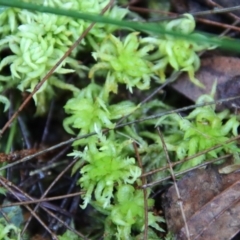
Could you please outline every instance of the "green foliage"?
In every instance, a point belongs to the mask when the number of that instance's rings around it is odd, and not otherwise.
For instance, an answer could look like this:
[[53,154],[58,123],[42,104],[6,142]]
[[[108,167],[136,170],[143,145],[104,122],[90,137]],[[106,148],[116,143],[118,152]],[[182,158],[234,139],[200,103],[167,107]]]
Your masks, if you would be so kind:
[[4,112],[8,110],[10,106],[10,102],[7,97],[6,97],[2,95],[0,95],[0,101],[4,106]]
[[[176,133],[171,132],[171,139],[170,137],[172,148],[168,150],[175,151],[177,159],[182,159],[193,155],[201,151],[203,151],[220,144],[222,144],[222,146],[207,153],[201,155],[191,160],[186,162],[181,165],[180,170],[184,170],[195,166],[199,164],[208,159],[216,158],[228,153],[232,153],[235,157],[235,161],[239,162],[239,156],[235,153],[239,152],[236,142],[232,142],[227,144],[223,143],[230,139],[231,136],[237,136],[237,129],[240,124],[239,120],[236,115],[230,114],[229,110],[225,110],[221,112],[217,113],[213,107],[209,106],[203,106],[205,107],[200,107],[194,110],[186,117],[182,117],[176,114],[169,116],[161,118],[158,124],[162,125],[163,121],[167,119],[171,119],[176,128]],[[183,138],[179,139],[177,136],[174,140],[174,134],[178,136],[181,130]],[[202,103],[207,96],[202,96],[197,103]],[[166,140],[170,140],[167,137]],[[166,120],[164,123],[167,124]]]
[[[46,74],[58,61],[89,25],[85,20],[78,20],[68,17],[44,13],[33,12],[11,8],[6,8],[0,15],[2,29],[0,29],[1,38],[0,43],[0,49],[10,49],[12,54],[3,58],[0,64],[0,72],[5,66],[10,66],[11,75],[7,76],[1,76],[0,89],[12,87],[17,87],[22,91],[33,91],[34,88]],[[60,64],[55,72],[55,77],[46,82],[34,97],[35,102],[37,106],[37,114],[42,114],[46,111],[47,101],[53,97],[53,85],[68,90],[72,90],[68,83],[62,84],[62,79],[56,76],[60,74],[66,74],[75,71],[83,77],[83,70],[88,69],[84,66],[80,66],[75,58],[76,50]],[[103,8],[107,5],[108,0],[73,1],[69,2],[62,0],[56,1],[44,1],[44,6],[61,7],[65,9],[75,9],[83,12],[100,13]],[[108,34],[116,29],[115,27],[98,24],[93,29],[87,39],[89,39],[88,43],[93,45],[92,48]],[[116,5],[113,9],[108,11],[105,15],[120,19],[126,15],[127,10],[118,8]],[[5,97],[1,95],[0,100],[5,106],[5,110],[9,107],[9,103]],[[38,2],[42,5],[42,0]],[[80,46],[77,50],[81,50]],[[82,44],[86,44],[84,41]]]
[[[134,132],[134,128],[126,127],[120,134],[112,133],[104,135],[100,131],[105,128],[114,128],[115,120],[133,113],[133,121],[139,116],[147,115],[147,113],[142,114],[140,109],[130,102],[125,100],[111,105],[112,94],[118,94],[118,84],[124,84],[131,93],[134,87],[142,90],[149,88],[152,77],[159,82],[161,77],[164,81],[167,66],[171,65],[172,69],[186,71],[193,77],[194,72],[199,66],[199,58],[195,52],[207,47],[194,46],[192,42],[186,43],[182,40],[172,39],[168,36],[162,36],[158,39],[151,37],[141,38],[138,33],[132,32],[122,39],[110,34],[102,42],[95,50],[93,56],[97,62],[90,70],[89,78],[97,77],[98,72],[106,79],[102,87],[92,82],[74,98],[70,99],[65,106],[66,113],[71,114],[64,121],[64,127],[70,133],[74,133],[73,128],[79,130],[79,134],[86,134],[94,131],[98,134],[85,140],[78,140],[73,143],[75,150],[70,156],[82,158],[74,167],[74,172],[85,160],[85,164],[80,171],[82,175],[78,182],[84,191],[82,208],[86,208],[89,203],[108,216],[106,221],[111,225],[112,229],[106,227],[105,231],[109,239],[115,235],[118,239],[125,239],[132,238],[133,230],[140,234],[144,228],[144,207],[148,208],[149,226],[161,231],[158,224],[162,219],[153,215],[151,208],[154,203],[152,199],[148,199],[148,206],[144,206],[143,192],[134,188],[142,184],[138,178],[141,174],[141,169],[136,165],[131,146],[132,138],[140,142],[139,152],[144,155],[144,161],[158,162],[152,160],[153,154],[157,153],[161,159],[156,165],[157,167],[166,165],[166,161],[158,139],[157,143],[149,144],[142,137],[156,140],[156,134],[147,133],[146,125],[155,125],[156,121],[145,122],[142,131]],[[185,33],[191,33],[195,26],[194,19],[188,15],[183,19],[175,20],[165,24],[166,28],[181,31]],[[154,101],[147,104],[145,109],[168,108],[159,101]],[[170,149],[175,150],[174,141],[184,136],[179,130],[178,135],[167,139],[172,142],[166,144]],[[175,49],[175,45],[188,52],[189,61],[185,59],[182,52]],[[171,42],[167,47],[167,51],[161,46]],[[125,133],[130,140],[126,140],[122,137]],[[78,150],[84,146],[84,151]]]
[[[20,231],[21,233],[20,227],[24,220],[22,210],[20,206],[13,206],[9,207],[3,208],[2,209],[0,213],[0,240],[20,240]],[[9,204],[10,202],[5,200],[3,204]],[[7,218],[7,222],[6,220]]]
[[[126,85],[128,89],[132,92],[132,88],[135,87],[142,89],[149,89],[151,77],[158,81],[160,77],[164,82],[166,69],[169,64],[174,70],[188,72],[191,81],[195,84],[201,87],[205,87],[194,77],[194,72],[200,67],[200,61],[197,52],[210,48],[210,45],[206,44],[199,45],[191,41],[187,41],[183,39],[177,39],[167,35],[156,37],[149,37],[143,38],[137,37],[138,33],[131,33],[122,41],[113,35],[109,35],[102,43],[98,50],[93,53],[93,57],[98,61],[90,70],[89,77],[93,77],[94,73],[99,70],[103,70],[108,73],[106,83],[111,82],[111,91],[117,94],[118,83],[122,83]],[[195,27],[195,22],[193,17],[189,14],[184,14],[185,18],[173,20],[164,24],[164,27],[168,30],[181,32],[185,34],[192,34]],[[204,38],[204,35],[199,35],[199,38]]]
[[102,69],[106,70],[108,73],[107,78],[112,80],[106,80],[106,82],[111,81],[111,88],[112,92],[117,93],[117,83],[122,83],[126,85],[128,89],[132,92],[132,88],[136,86],[137,88],[142,89],[147,89],[150,85],[150,81],[151,77],[154,77],[154,71],[153,66],[151,62],[146,60],[147,54],[154,48],[151,44],[145,47],[140,47],[140,39],[137,37],[138,33],[130,33],[124,40],[123,42],[118,38],[110,34],[103,42],[97,51],[93,53],[93,57],[98,61],[92,68],[89,73],[89,77],[93,77],[94,74],[97,70]]
[[129,101],[125,101],[115,104],[109,105],[104,96],[105,96],[104,91],[101,86],[94,83],[91,83],[85,88],[74,98],[70,99],[67,103],[64,108],[66,113],[71,115],[65,119],[63,124],[66,131],[72,134],[74,133],[71,128],[81,129],[80,134],[84,134],[94,132],[96,128],[101,129],[105,127],[110,128],[114,128],[115,124],[111,121],[117,119],[118,119],[127,115],[134,111],[137,107],[133,103]]
[[20,229],[18,229],[15,225],[11,224],[5,223],[4,224],[0,222],[0,240],[20,240]]
[[[127,239],[131,234],[131,230],[132,228],[141,232],[144,230],[144,207],[143,190],[135,190],[133,186],[129,185],[123,185],[119,186],[116,195],[116,205],[112,209],[110,216],[112,220],[118,227],[118,232],[116,233],[117,239]],[[157,222],[165,222],[161,217],[154,216],[152,212],[148,212],[148,225],[160,231],[165,231],[158,226]],[[148,207],[153,207],[154,202],[151,198],[148,201]]]
[[[174,70],[187,72],[191,81],[198,86],[203,88],[204,87],[194,76],[195,71],[199,69],[200,65],[200,61],[197,52],[207,49],[214,48],[207,44],[197,44],[192,41],[187,41],[184,39],[178,39],[166,34],[166,35],[158,37],[153,38],[149,37],[142,39],[142,42],[147,44],[151,43],[155,44],[158,48],[158,52],[154,54],[155,63],[156,61],[155,69],[158,70],[160,75],[163,80],[165,79],[165,71],[167,66],[170,65]],[[184,14],[184,18],[176,19],[165,23],[164,25],[167,30],[179,32],[190,35],[194,35],[195,23],[193,16],[189,14]],[[197,34],[199,38],[204,38],[204,35]]]
[[[140,33],[128,31],[122,38],[112,34],[118,27],[97,23],[85,39],[57,69],[54,74],[43,86],[34,99],[37,106],[37,113],[45,113],[48,100],[53,96],[54,87],[72,91],[74,96],[68,100],[64,108],[68,116],[64,119],[63,126],[67,132],[78,136],[94,132],[97,134],[86,139],[76,140],[73,144],[73,152],[68,155],[80,159],[72,169],[73,173],[79,170],[81,174],[78,184],[85,193],[81,207],[85,208],[90,204],[106,216],[105,229],[106,239],[128,239],[141,238],[145,225],[144,212],[146,207],[148,216],[149,238],[157,235],[151,230],[164,231],[158,226],[163,219],[153,214],[154,201],[150,196],[150,189],[147,193],[147,202],[145,206],[143,190],[140,190],[142,169],[137,165],[132,145],[133,140],[137,142],[144,166],[147,170],[161,167],[166,165],[166,160],[160,139],[157,132],[148,130],[157,125],[162,125],[167,148],[174,160],[178,160],[225,141],[238,132],[239,120],[228,112],[216,113],[214,108],[208,107],[199,108],[193,111],[186,117],[182,117],[176,114],[164,117],[159,120],[149,120],[134,126],[128,126],[119,131],[102,132],[104,128],[114,129],[117,121],[124,117],[128,120],[132,120],[152,114],[162,112],[170,108],[158,100],[150,101],[142,108],[134,103],[135,99],[131,101],[126,101],[126,94],[116,96],[120,84],[125,85],[131,94],[134,88],[144,90],[150,88],[152,78],[158,83],[165,82],[166,69],[170,67],[175,71],[182,71],[187,72],[192,82],[201,87],[204,87],[194,76],[195,71],[199,68],[200,62],[197,53],[202,50],[212,48],[210,44],[203,43],[205,36],[194,33],[195,25],[194,18],[186,13],[183,18],[163,23],[158,29],[164,29],[161,35],[155,36],[142,37]],[[10,67],[10,75],[2,76],[0,87],[2,91],[6,88],[17,87],[22,91],[32,91],[48,71],[52,68],[90,23],[82,19],[73,18],[51,14],[6,8],[0,15],[2,22],[0,47],[11,51],[10,55],[3,58],[0,64],[1,72],[6,67]],[[77,13],[90,13],[99,14],[109,1],[105,0],[74,0],[69,2],[64,0],[45,0],[43,6],[48,7],[63,8],[67,10],[73,9]],[[180,169],[186,169],[212,157],[218,157],[225,153],[234,153],[238,151],[235,143],[230,143],[183,164]],[[80,89],[70,84],[64,82],[63,74],[75,72],[81,77],[90,69],[88,74],[91,80],[87,86]],[[82,53],[83,47],[90,49],[96,62],[91,66],[80,66],[76,58],[77,54]],[[104,15],[121,21],[128,11],[115,6]],[[190,40],[176,38],[169,34],[174,31],[178,34],[187,34]],[[71,232],[67,231],[60,239],[75,239]],[[1,231],[5,234],[16,229],[10,225]],[[7,109],[9,104],[5,96],[0,97],[0,101],[4,103]],[[199,38],[203,44],[198,44],[190,39]],[[97,83],[99,74],[101,77],[101,84]],[[165,176],[169,173],[165,171],[161,176]],[[38,0],[37,5],[43,2]]]
[[1,187],[0,188],[0,194],[5,195],[6,195],[6,191],[7,192],[5,188]]
[[[12,206],[10,207],[6,207],[2,209],[2,212],[1,214],[0,212],[0,216],[2,219],[2,221],[4,217],[3,217],[2,213],[3,213],[6,218],[7,216],[9,223],[15,224],[13,225],[19,228],[22,224],[24,221],[23,214],[22,210],[20,206]],[[4,205],[8,204],[11,204],[11,202],[6,200],[5,199],[3,203]]]
[[59,240],[71,240],[69,239],[74,240],[82,240],[82,238],[78,237],[76,234],[69,230],[67,230],[63,235],[59,236],[58,237]]
[[0,5],[3,6],[16,7],[21,9],[25,9],[47,13],[50,13],[62,16],[66,16],[71,17],[77,19],[81,19],[92,22],[103,23],[107,25],[113,25],[124,28],[130,29],[134,29],[140,31],[145,31],[156,34],[166,34],[170,35],[174,37],[183,39],[187,41],[191,40],[199,44],[204,44],[206,43],[218,46],[235,52],[240,51],[239,42],[240,41],[232,39],[226,38],[221,38],[210,35],[205,33],[205,37],[199,37],[199,35],[189,35],[174,31],[169,31],[162,27],[157,24],[148,23],[144,24],[141,22],[118,20],[95,14],[89,14],[85,12],[81,12],[74,10],[68,10],[43,6],[39,7],[37,4],[25,3],[21,1],[17,0],[7,1],[9,0],[0,0]]
[[[87,147],[82,154],[83,159],[89,163],[81,169],[82,176],[79,181],[80,184],[85,191],[87,191],[84,198],[84,205],[81,207],[85,208],[90,201],[93,189],[95,189],[94,193],[97,204],[102,206],[100,207],[105,208],[110,207],[110,201],[113,197],[114,186],[117,182],[118,186],[125,184],[133,184],[141,174],[141,169],[135,165],[135,158],[124,157],[124,147],[130,144],[132,141],[127,141],[120,143],[114,142],[113,139],[107,139],[99,133],[98,136],[93,136],[88,139],[89,143]],[[100,141],[100,146],[95,144],[98,141]]]

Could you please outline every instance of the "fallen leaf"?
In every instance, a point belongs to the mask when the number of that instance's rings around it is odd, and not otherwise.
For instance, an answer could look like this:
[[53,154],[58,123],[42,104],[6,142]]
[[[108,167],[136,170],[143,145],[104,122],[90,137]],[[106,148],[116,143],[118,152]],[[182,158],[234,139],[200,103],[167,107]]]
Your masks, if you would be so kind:
[[[223,99],[232,97],[236,97],[240,95],[240,75],[236,75],[238,76],[235,76],[224,83],[222,83],[218,84],[217,89],[217,98],[219,99]],[[222,106],[229,109],[236,110],[240,108],[240,98],[237,99],[229,101],[226,101],[222,103]]]
[[[187,174],[177,183],[183,203],[184,208],[184,212],[187,219],[193,215],[196,212],[205,204],[209,201],[220,192],[222,181],[221,177],[218,175],[217,171],[202,169],[192,171]],[[175,189],[172,185],[163,197],[163,204],[165,216],[167,224],[169,230],[175,233],[179,232],[183,225],[183,220],[181,216],[181,212],[178,203],[178,198],[175,191]]]
[[[214,57],[203,58],[201,61],[201,65],[200,69],[196,72],[195,76],[200,82],[204,84],[206,88],[202,89],[198,87],[191,82],[186,74],[182,74],[178,80],[171,85],[175,90],[181,93],[191,100],[195,102],[202,94],[210,94],[214,81],[217,81],[218,86],[218,92],[225,92],[220,90],[219,89],[220,88],[224,89],[224,84],[231,80],[234,82],[237,78],[234,78],[238,75],[240,75],[240,59],[235,57],[214,56]],[[216,99],[219,99],[225,96],[220,95],[220,97],[216,96]],[[230,92],[230,90],[227,91]],[[229,85],[231,84],[226,84]]]
[[[189,218],[187,222],[190,234],[190,239],[201,240],[221,240],[230,239],[236,235],[239,231],[240,227],[240,181],[239,180],[220,194],[219,194],[204,206],[190,218]],[[182,228],[178,235],[177,239],[182,240],[187,239],[185,228]]]
[[[201,169],[195,170],[185,175],[177,184],[178,186],[185,215],[190,234],[190,239],[201,240],[217,240],[230,239],[236,235],[240,228],[240,180],[239,182],[240,173],[234,173],[226,175],[220,175],[217,170],[218,169]],[[187,238],[182,218],[180,209],[178,204],[179,200],[176,194],[175,189],[172,185],[163,197],[163,204],[168,230],[173,232],[177,237],[178,240],[183,240]]]

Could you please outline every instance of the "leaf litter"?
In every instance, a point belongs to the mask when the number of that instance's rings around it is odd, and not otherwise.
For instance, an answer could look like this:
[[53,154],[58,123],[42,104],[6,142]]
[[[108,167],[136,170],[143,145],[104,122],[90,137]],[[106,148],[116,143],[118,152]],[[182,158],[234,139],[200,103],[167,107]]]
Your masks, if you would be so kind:
[[[240,172],[223,175],[219,174],[216,168],[210,168],[208,169],[199,169],[192,171],[185,175],[182,179],[178,181],[178,186],[183,204],[191,239],[202,240],[216,240],[230,239],[238,233],[240,226],[240,181],[239,183]],[[174,232],[179,240],[187,239],[182,219],[180,216],[180,210],[178,204],[179,200],[176,194],[174,187],[172,185],[162,198],[168,230]]]

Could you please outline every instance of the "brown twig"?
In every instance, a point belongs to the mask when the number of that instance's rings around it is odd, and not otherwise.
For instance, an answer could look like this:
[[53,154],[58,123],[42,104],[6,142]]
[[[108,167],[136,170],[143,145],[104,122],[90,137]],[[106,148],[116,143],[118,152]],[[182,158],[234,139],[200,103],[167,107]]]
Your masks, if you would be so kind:
[[[206,11],[201,11],[203,12],[199,12],[191,13],[191,15],[195,16],[196,20],[203,23],[210,25],[233,30],[240,32],[240,28],[236,26],[235,26],[238,22],[235,24],[231,25],[223,23],[216,22],[211,20],[197,17],[198,16],[208,15],[212,12]],[[140,12],[146,12],[157,13],[167,15],[171,17],[164,17],[157,20],[154,21],[162,21],[175,19],[183,17],[183,15],[181,14],[177,14],[172,12],[168,12],[159,10],[151,9],[137,7],[133,7],[129,6],[130,10],[134,10]],[[240,21],[240,18],[236,15],[232,13],[228,13],[233,19],[238,20]],[[224,9],[219,5],[217,5],[219,8]],[[216,10],[212,10],[210,11],[214,11]]]
[[239,27],[232,25],[222,23],[209,20],[210,19],[198,18],[197,16],[196,20],[203,23],[210,25],[219,27],[229,29],[234,30],[238,32],[240,32],[240,27]]
[[[203,103],[199,104],[196,104],[185,107],[167,111],[162,113],[162,112],[158,114],[147,116],[149,117],[142,118],[117,125],[114,129],[106,129],[102,130],[105,131],[115,130],[123,127],[129,125],[142,122],[149,120],[156,119],[166,115],[169,115],[173,113],[178,113],[186,111],[200,107],[211,105],[214,105],[224,103],[222,102],[231,101],[240,98],[240,96],[236,96],[238,97],[232,97]],[[53,146],[38,152],[35,154],[27,156],[15,162],[9,164],[2,167],[0,167],[0,171],[14,166],[20,163],[26,162],[32,159],[33,158],[61,147],[72,143],[77,140],[87,138],[96,134],[97,133],[93,132],[91,133],[73,138],[68,139],[70,140],[64,141],[62,142]]]
[[[53,239],[57,240],[58,239],[57,237],[46,225],[37,215],[29,206],[25,206],[30,213],[31,213],[33,217],[34,216],[39,223],[48,231],[52,238]],[[9,184],[7,180],[3,180],[2,176],[0,179],[0,181],[1,185],[8,190],[12,194],[20,201],[19,195],[18,197],[13,190],[9,187],[9,185],[12,186],[14,185],[11,183]]]
[[[221,157],[213,159],[213,160],[206,161],[203,163],[189,169],[176,173],[175,172],[175,177],[177,177],[187,173],[193,170],[201,168],[207,166],[209,164],[216,162],[220,160],[222,160],[231,156],[231,154],[227,154],[229,155],[225,155]],[[167,176],[167,177],[160,179],[154,182],[152,182],[142,186],[142,188],[145,188],[152,187],[158,184],[167,180],[170,180],[171,178],[171,176]]]
[[[145,188],[143,188],[144,204],[144,214],[145,222],[144,220],[145,225],[144,232],[144,240],[147,240],[148,238],[148,204],[147,197],[148,199],[147,189]],[[140,167],[142,171],[142,175],[144,172],[142,163],[137,147],[136,142],[133,142],[133,145],[135,152],[139,167]],[[141,177],[142,182],[144,185],[148,183],[147,182],[146,177],[142,176]]]
[[[174,167],[178,165],[188,161],[196,157],[201,156],[201,155],[211,151],[217,148],[223,146],[221,145],[217,145],[219,146],[215,146],[211,148],[200,152],[189,157],[182,160],[177,161],[173,163],[172,164],[173,168]],[[165,170],[168,169],[168,166],[163,166],[165,167],[158,168],[150,171],[143,174],[143,176],[148,176]],[[231,156],[231,154],[228,154],[223,156],[225,158],[226,158],[230,156]],[[215,162],[213,161],[219,161],[219,159],[217,158],[209,161],[213,162],[211,161]],[[235,139],[232,141],[236,141]]]
[[[206,0],[206,4],[207,4],[212,7],[214,7],[220,9],[226,9],[224,7],[211,0]],[[232,13],[230,11],[225,13],[227,13],[227,14],[235,20],[240,20],[240,19],[236,14]]]
[[184,213],[182,198],[181,199],[179,188],[178,188],[176,179],[172,164],[170,158],[168,154],[168,151],[165,143],[164,138],[159,128],[157,128],[159,136],[161,140],[163,147],[168,164],[168,166],[170,170],[171,177],[173,181],[174,186],[178,199],[178,205],[179,205],[182,216],[184,222],[187,238],[189,240],[191,240],[190,237],[189,229],[186,218],[185,211]]
[[[43,194],[40,199],[44,199],[44,198],[48,193],[51,189],[64,174],[67,171],[76,163],[78,159],[76,159],[70,163],[54,180],[46,190]],[[32,218],[32,217],[31,215],[28,219],[28,220],[25,225],[21,232],[21,235],[23,235],[27,228]],[[31,213],[33,212],[34,213],[36,212],[40,205],[39,202],[35,207]]]
[[[7,190],[8,188],[10,193],[11,192],[13,196],[14,196],[20,201],[22,201],[22,197],[20,197],[19,193],[23,196],[24,196],[25,199],[29,199],[33,201],[33,198],[28,195],[28,194],[24,192],[19,188],[12,183],[2,177],[0,177],[0,183],[2,183],[2,182],[6,184]],[[43,206],[42,202],[41,204],[41,208],[48,214],[54,218],[62,224],[68,229],[75,233],[77,235],[85,240],[87,240],[87,238],[82,234],[69,226],[49,210],[47,208],[47,203],[46,206]],[[65,213],[67,212],[62,212],[62,214],[68,215],[70,215]],[[11,189],[14,188],[15,192]],[[63,209],[60,210],[63,211]],[[28,207],[27,205],[26,208]],[[56,238],[57,240],[57,237]]]

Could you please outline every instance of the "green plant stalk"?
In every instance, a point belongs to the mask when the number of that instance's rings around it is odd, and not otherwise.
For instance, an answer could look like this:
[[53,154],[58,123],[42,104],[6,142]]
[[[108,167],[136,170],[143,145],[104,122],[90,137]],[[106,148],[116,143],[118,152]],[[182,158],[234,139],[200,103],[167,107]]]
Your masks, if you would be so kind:
[[13,142],[14,137],[16,132],[17,122],[18,121],[14,120],[10,129],[10,131],[7,142],[5,152],[6,154],[10,153],[12,144]]
[[[17,121],[15,121],[17,120],[13,121],[12,126],[10,129],[10,133],[9,133],[6,146],[5,151],[6,154],[10,153],[12,144],[13,142],[14,137],[16,133],[17,127]],[[6,176],[6,169],[1,171],[0,170],[0,175],[4,177]],[[3,162],[5,163],[1,163],[0,166],[1,167],[5,167],[3,166],[7,165],[7,162]]]
[[222,48],[234,51],[240,52],[240,43],[238,40],[230,39],[221,39],[210,34],[204,34],[206,38],[200,38],[196,36],[173,31],[169,31],[160,26],[156,24],[142,23],[131,22],[122,20],[121,21],[98,15],[86,13],[82,13],[77,11],[60,9],[49,7],[42,6],[35,4],[30,3],[26,3],[21,1],[11,0],[13,1],[5,0],[0,0],[0,5],[5,6],[17,8],[25,9],[33,11],[37,11],[45,13],[49,13],[59,15],[66,16],[78,19],[82,19],[88,21],[115,25],[120,27],[138,30],[141,31],[145,31],[157,34],[167,34],[172,36],[176,38],[180,38],[189,41],[193,41],[197,43],[207,43],[218,46]]

